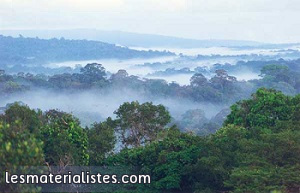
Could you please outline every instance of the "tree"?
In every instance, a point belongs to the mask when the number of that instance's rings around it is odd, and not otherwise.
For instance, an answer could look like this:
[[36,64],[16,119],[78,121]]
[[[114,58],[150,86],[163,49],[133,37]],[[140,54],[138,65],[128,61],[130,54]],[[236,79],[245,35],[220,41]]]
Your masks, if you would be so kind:
[[76,79],[76,74],[73,74],[66,73],[62,74],[57,74],[50,77],[48,81],[54,88],[62,89],[66,89],[71,88],[76,86],[76,88],[81,88],[85,87],[81,84],[80,84],[79,80]]
[[128,75],[128,74],[126,70],[121,70],[123,69],[119,70],[118,71],[118,72],[114,74],[111,75],[110,80],[114,82],[115,81],[122,81],[129,76]]
[[[290,192],[291,190],[300,188],[300,179],[299,175],[300,167],[300,158],[298,152],[300,151],[299,128],[300,130],[298,116],[300,103],[299,96],[293,97],[286,96],[280,92],[274,90],[260,89],[252,96],[252,99],[242,101],[237,104],[232,106],[232,111],[225,123],[227,125],[234,124],[245,128],[245,136],[237,142],[238,146],[230,151],[235,153],[236,164],[232,170],[228,178],[224,180],[225,185],[232,188],[236,192],[266,192],[277,191]],[[219,141],[224,140],[220,137]]]
[[224,186],[224,181],[229,178],[230,173],[232,169],[238,165],[238,157],[236,152],[240,149],[240,142],[246,135],[246,129],[241,127],[232,125],[229,125],[220,129],[214,134],[208,136],[198,148],[200,149],[195,159],[196,161],[187,167],[186,171],[188,176],[193,179],[195,188],[200,192],[207,192],[204,190],[209,190],[213,192],[226,191],[231,189]]
[[80,69],[81,74],[82,72],[83,77],[82,81],[89,84],[97,82],[102,82],[106,80],[105,78],[106,74],[105,69],[101,64],[95,63],[91,63],[89,64],[88,64],[84,67]]
[[87,131],[89,143],[89,147],[90,163],[91,166],[101,165],[104,160],[110,152],[114,149],[116,141],[116,138],[114,134],[114,130],[109,121],[105,122],[99,123],[94,123],[91,128],[90,127]]
[[[42,166],[44,163],[43,142],[40,137],[40,130],[42,122],[41,115],[41,111],[36,111],[31,109],[26,105],[21,102],[16,102],[11,104],[7,104],[3,115],[0,115],[0,167],[1,171],[9,171],[10,174],[18,174],[16,173],[27,174],[31,172],[39,174],[40,169],[36,168],[32,168],[31,166]],[[34,192],[38,190],[33,186],[25,185],[24,186],[20,185],[6,185],[0,184],[4,186],[3,189],[0,186],[0,192],[5,192],[6,188],[9,192],[27,191]]]
[[300,147],[298,109],[300,103],[299,96],[293,97],[286,96],[280,92],[268,89],[260,89],[248,100],[241,101],[231,107],[232,110],[225,122],[224,127],[220,129],[214,134],[208,137],[200,152],[196,163],[190,166],[189,172],[191,177],[197,181],[196,186],[200,191],[206,189],[217,191],[228,191],[240,193],[247,192],[266,192],[277,191],[288,192],[299,189],[300,183],[299,173],[300,169],[299,155]]
[[116,123],[117,131],[120,135],[123,143],[126,147],[132,146],[133,147],[138,147],[149,142],[156,140],[159,132],[163,130],[166,125],[170,122],[170,114],[163,105],[154,105],[150,102],[151,103],[147,102],[140,105],[138,101],[132,103],[127,102],[121,105],[118,110],[114,112],[117,116]]
[[270,127],[275,125],[278,120],[286,120],[290,119],[291,115],[293,114],[293,110],[291,104],[290,106],[291,101],[291,97],[285,95],[279,91],[274,90],[270,89],[265,89],[263,88],[258,90],[255,94],[252,95],[252,99],[246,100],[241,101],[231,107],[231,113],[225,122],[225,125],[232,124],[242,126],[246,128],[251,128],[253,129],[258,127],[261,129],[266,128],[266,129]]
[[36,111],[31,109],[26,105],[21,103],[22,102],[14,102],[16,103],[6,105],[8,108],[6,109],[4,114],[0,116],[0,120],[4,121],[2,122],[4,123],[12,125],[16,124],[17,121],[22,123],[21,127],[25,130],[29,130],[29,132],[34,133],[38,133],[42,123],[42,113],[40,110]]
[[215,88],[219,89],[223,92],[230,92],[234,91],[234,89],[233,82],[234,84],[237,80],[236,77],[232,76],[229,76],[226,70],[222,69],[219,69],[215,71],[216,75],[212,78],[211,79],[210,81]]
[[197,73],[195,74],[191,77],[190,82],[191,86],[195,87],[202,86],[208,83],[208,81],[206,77],[202,74],[201,73]]
[[[240,193],[247,192],[271,192],[275,190],[285,192],[298,192],[300,185],[300,179],[299,175],[300,169],[300,156],[298,152],[300,151],[300,131],[291,131],[289,127],[285,130],[278,133],[260,135],[260,139],[246,139],[240,144],[242,148],[239,152],[240,156],[240,162],[238,167],[234,168],[230,175],[229,179],[225,181],[226,186],[233,187],[234,192]],[[298,191],[289,191],[295,189]]]
[[280,82],[280,81],[288,83],[292,83],[291,82],[290,72],[288,66],[278,65],[266,65],[261,69],[261,73],[260,76],[262,76],[265,80],[272,81]]
[[53,166],[59,166],[64,167],[72,165],[87,165],[89,161],[88,149],[88,140],[86,131],[81,127],[78,119],[69,114],[55,110],[51,110],[45,113],[45,121],[44,125],[42,129],[42,138],[44,142],[44,147],[45,159],[48,165]]
[[207,134],[202,129],[204,125],[205,124],[209,122],[210,121],[206,118],[205,113],[203,110],[199,109],[195,109],[193,110],[189,110],[182,115],[181,118],[180,123],[180,127],[185,131],[193,131],[196,133],[204,135]]
[[[39,174],[41,171],[28,167],[31,166],[39,166],[43,165],[44,161],[43,148],[43,142],[39,139],[27,129],[24,129],[23,122],[19,119],[15,120],[13,125],[5,124],[0,122],[0,164],[1,174],[3,174],[3,171],[7,171],[11,174],[18,174],[16,173],[25,174],[29,174],[30,172]],[[36,188],[28,185],[23,186],[19,184],[5,184],[2,177],[0,179],[0,192],[34,192],[38,190]]]
[[[300,121],[299,117],[300,95],[293,97],[287,96],[275,90],[265,89],[260,89],[248,100],[241,101],[231,107],[231,111],[223,127],[214,134],[204,137],[194,136],[188,133],[181,133],[175,129],[162,130],[160,140],[130,149],[126,148],[116,155],[109,156],[105,163],[109,166],[122,166],[128,168],[134,167],[136,172],[151,175],[151,185],[141,187],[143,191],[148,190],[152,192],[159,191],[208,192],[231,192],[242,193],[247,192],[251,193],[260,192],[297,192],[300,187],[300,179],[299,175],[300,169]],[[130,119],[133,114],[127,113]],[[132,112],[138,112],[134,107]]]
[[260,76],[263,77],[257,84],[260,87],[264,87],[271,88],[282,91],[286,94],[293,95],[297,93],[297,84],[299,80],[299,72],[296,72],[290,71],[289,67],[284,65],[266,65],[261,69],[261,73]]
[[147,174],[151,176],[151,185],[134,186],[140,191],[159,192],[179,192],[177,191],[186,192],[192,192],[194,182],[189,173],[187,173],[187,167],[197,160],[200,148],[203,141],[200,137],[187,133],[181,133],[176,127],[165,129],[162,135],[164,135],[163,140],[154,142],[137,148],[129,149],[123,149],[119,154],[111,156],[105,161],[108,166],[116,166],[128,168],[134,168],[135,173]]

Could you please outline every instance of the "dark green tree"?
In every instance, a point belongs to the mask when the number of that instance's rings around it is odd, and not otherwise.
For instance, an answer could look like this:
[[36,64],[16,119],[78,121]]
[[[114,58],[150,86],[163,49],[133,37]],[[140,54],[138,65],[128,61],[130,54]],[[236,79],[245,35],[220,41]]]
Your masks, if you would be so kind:
[[20,102],[14,102],[16,103],[8,104],[4,114],[0,116],[0,120],[4,123],[8,124],[13,125],[17,122],[16,121],[22,122],[21,128],[22,126],[24,130],[27,129],[32,133],[37,133],[41,132],[39,130],[42,124],[42,113],[40,110],[36,111],[32,109],[30,109],[27,105],[23,104]]
[[44,142],[44,150],[46,163],[51,166],[59,166],[63,167],[73,165],[86,165],[89,163],[88,146],[88,139],[86,131],[81,127],[78,119],[74,117],[70,114],[62,112],[55,110],[51,110],[45,113],[45,121],[44,125],[42,129],[42,138]]
[[129,149],[123,149],[119,154],[111,156],[106,160],[106,164],[110,166],[122,166],[126,168],[133,168],[133,172],[150,175],[152,183],[148,185],[134,186],[138,191],[137,192],[145,191],[154,192],[170,192],[174,191],[189,192],[193,189],[194,182],[188,171],[187,167],[197,160],[201,145],[203,141],[200,137],[187,133],[181,133],[177,128],[168,128],[161,133],[163,140],[154,142],[137,148]]
[[280,120],[289,120],[294,112],[293,108],[291,105],[291,97],[287,96],[282,93],[278,91],[266,89],[263,88],[258,90],[255,94],[252,95],[252,99],[246,100],[241,101],[231,107],[231,113],[225,122],[225,125],[232,124],[254,129],[258,127],[260,130],[269,128],[273,126]]
[[163,105],[153,105],[150,101],[142,104],[136,101],[131,103],[127,102],[121,105],[118,110],[114,112],[117,116],[116,123],[116,129],[120,136],[123,144],[127,147],[138,147],[149,142],[151,142],[157,139],[159,132],[163,130],[168,123],[169,123],[171,118],[169,113]]
[[5,124],[0,122],[0,168],[1,172],[0,185],[0,192],[35,192],[39,190],[37,188],[27,185],[23,186],[19,184],[5,184],[3,176],[4,176],[4,171],[8,171],[10,174],[14,174],[18,173],[23,174],[30,173],[30,172],[39,174],[40,171],[30,168],[30,166],[42,166],[44,163],[43,146],[43,142],[39,139],[27,129],[23,127],[23,122],[20,120],[15,120],[13,125]]
[[103,82],[107,79],[105,79],[106,74],[105,69],[101,64],[95,63],[92,63],[88,64],[84,67],[80,69],[80,72],[83,74],[81,82],[82,81],[89,84],[99,82]]
[[265,80],[272,81],[280,82],[280,81],[288,83],[291,83],[292,80],[291,79],[290,72],[288,66],[278,65],[266,65],[261,69],[261,73],[260,76],[262,76]]
[[114,133],[114,129],[112,125],[110,124],[110,120],[106,122],[98,123],[94,123],[91,128],[87,129],[88,138],[89,142],[89,149],[88,147],[90,158],[90,165],[93,166],[98,166],[102,164],[105,159],[109,154],[114,149],[116,141],[116,137]]
[[260,89],[248,100],[242,101],[232,107],[232,111],[224,125],[234,124],[245,128],[246,134],[244,138],[238,141],[238,147],[230,150],[235,154],[235,159],[238,160],[234,166],[228,178],[224,180],[227,187],[231,187],[234,192],[268,192],[275,191],[289,192],[300,188],[300,180],[299,175],[300,167],[299,156],[298,152],[300,151],[299,128],[298,108],[300,104],[299,96],[293,97],[286,96],[280,92],[274,90]]
[[202,74],[201,73],[197,73],[193,75],[190,80],[190,85],[193,87],[197,87],[206,85],[208,82],[207,78]]

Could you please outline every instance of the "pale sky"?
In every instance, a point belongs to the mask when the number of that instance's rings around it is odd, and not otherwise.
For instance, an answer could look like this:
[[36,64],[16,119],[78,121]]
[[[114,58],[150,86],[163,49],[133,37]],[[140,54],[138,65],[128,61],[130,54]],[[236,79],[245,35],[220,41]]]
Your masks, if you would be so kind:
[[167,35],[181,37],[201,39],[224,39],[253,40],[265,42],[283,43],[284,42],[300,42],[300,0],[0,0],[0,34],[2,29],[61,29],[90,28],[104,30],[117,30],[143,33]]

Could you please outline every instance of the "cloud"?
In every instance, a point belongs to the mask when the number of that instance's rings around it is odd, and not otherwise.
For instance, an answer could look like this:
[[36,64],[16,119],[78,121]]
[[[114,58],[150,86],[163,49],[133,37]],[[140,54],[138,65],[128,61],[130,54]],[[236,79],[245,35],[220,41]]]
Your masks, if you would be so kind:
[[124,1],[122,0],[66,0],[25,0],[27,1],[21,0],[2,0],[0,1],[1,3],[0,8],[2,8],[2,10],[9,9],[15,11],[22,11],[45,12],[51,12],[64,11],[68,12],[89,11],[104,11],[117,8],[120,8],[125,5],[123,5]]
[[106,30],[116,30],[129,31],[143,33],[154,33],[158,34],[201,39],[241,39],[273,42],[300,41],[299,33],[300,33],[299,25],[300,9],[300,0],[262,0],[194,0],[25,0],[0,0],[0,29],[19,29],[30,28],[35,29],[96,28]]
[[25,0],[0,0],[0,10],[6,10],[8,9],[16,11],[24,11],[28,10],[36,12],[45,11],[64,11],[68,12],[89,11],[122,11],[144,11],[167,12],[169,11],[174,12],[183,12],[181,11],[190,12],[259,12],[288,11],[300,11],[300,2],[297,0],[250,0],[209,0],[211,1],[203,0]]
[[145,5],[149,7],[150,9],[152,8],[154,10],[164,12],[169,12],[167,11],[175,12],[186,11],[187,1],[185,0],[168,0],[164,1],[160,0],[148,0],[148,1]]
[[209,1],[203,0],[187,0],[188,9],[189,11],[216,12],[270,12],[279,11],[283,12],[298,11],[300,10],[300,2],[297,0],[288,0],[290,1],[282,0],[229,0],[231,1],[225,0],[213,0]]

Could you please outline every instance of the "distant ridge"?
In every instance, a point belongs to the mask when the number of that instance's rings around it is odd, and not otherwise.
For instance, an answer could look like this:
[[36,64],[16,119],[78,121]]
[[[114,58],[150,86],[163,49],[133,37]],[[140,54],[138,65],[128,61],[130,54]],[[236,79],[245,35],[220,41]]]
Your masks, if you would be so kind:
[[73,29],[71,30],[1,30],[0,34],[7,35],[16,37],[20,34],[26,37],[36,37],[49,39],[52,38],[58,38],[63,37],[67,39],[85,39],[90,40],[101,41],[114,44],[119,44],[124,46],[149,47],[176,47],[185,48],[208,47],[243,47],[247,46],[252,47],[267,45],[267,44],[262,43],[254,41],[234,40],[200,40],[159,35],[145,34],[117,31],[107,31],[92,29]]
[[51,62],[80,61],[85,60],[108,59],[122,59],[145,58],[164,57],[169,56],[173,56],[176,54],[166,51],[162,52],[156,51],[140,51],[118,46],[111,44],[98,41],[76,40],[70,40],[63,38],[42,39],[40,38],[28,38],[21,36],[17,38],[0,35],[0,68],[9,65],[39,65]]

